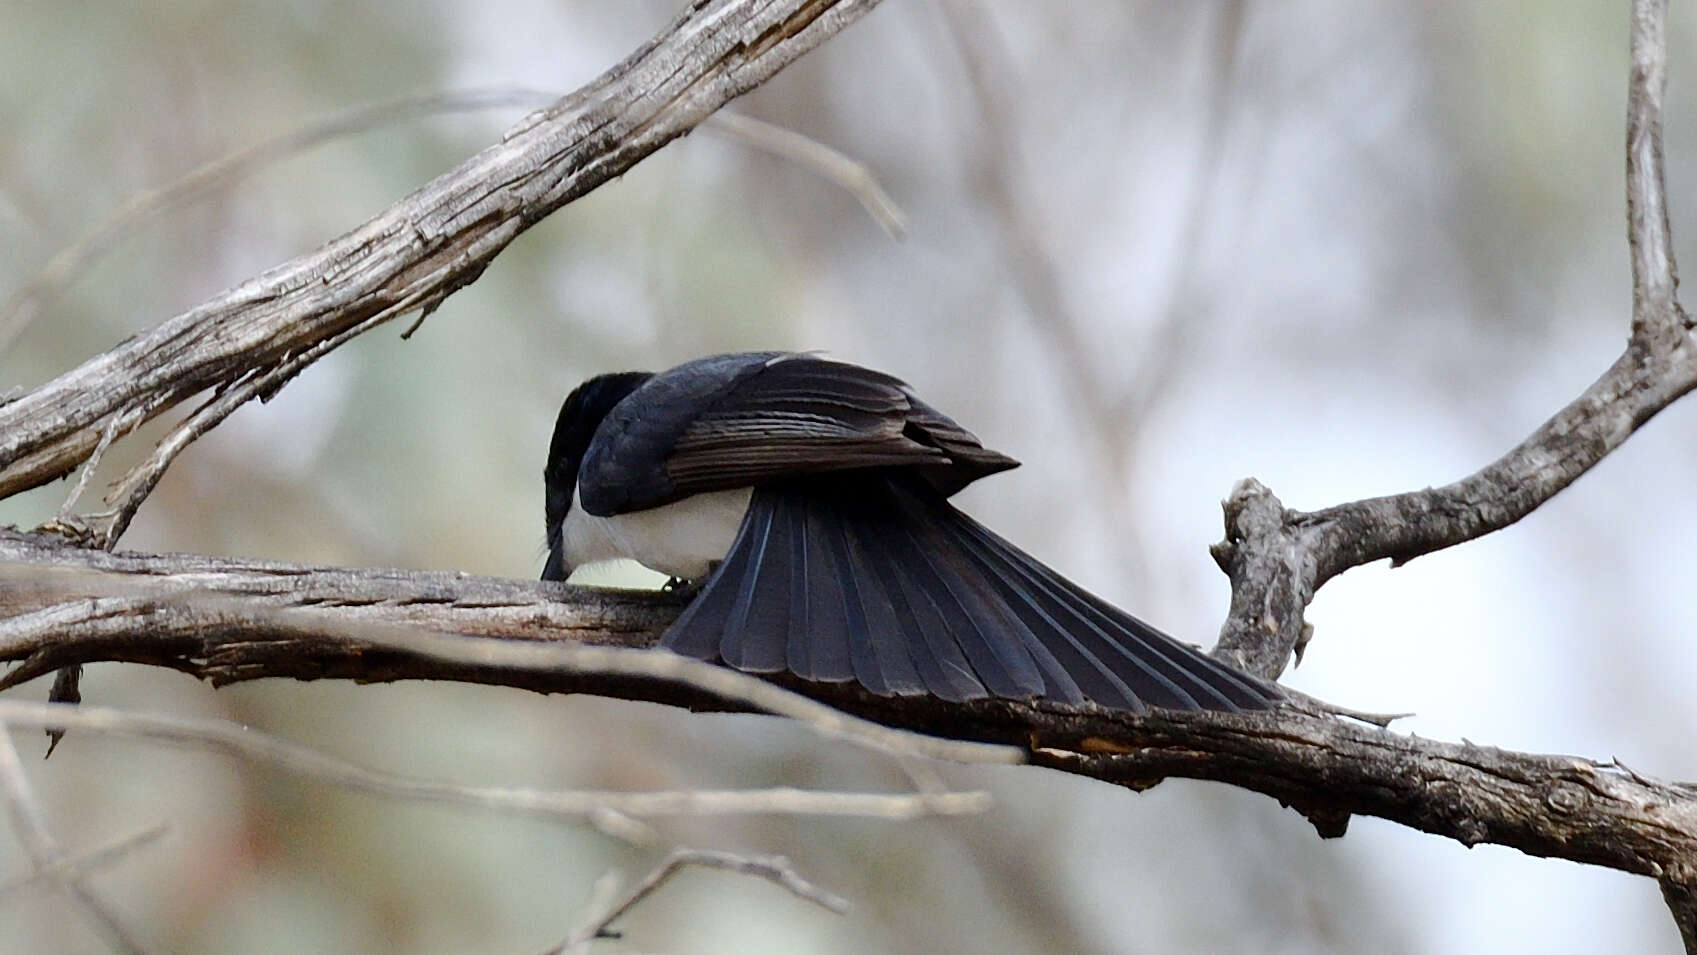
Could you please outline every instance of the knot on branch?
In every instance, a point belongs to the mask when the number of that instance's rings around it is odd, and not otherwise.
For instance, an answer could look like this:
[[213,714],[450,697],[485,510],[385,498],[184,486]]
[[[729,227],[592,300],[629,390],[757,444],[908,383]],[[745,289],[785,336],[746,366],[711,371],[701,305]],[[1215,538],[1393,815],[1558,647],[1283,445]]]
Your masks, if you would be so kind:
[[1209,551],[1232,582],[1231,608],[1213,655],[1269,679],[1277,678],[1293,651],[1299,655],[1310,633],[1302,614],[1312,595],[1314,576],[1312,559],[1280,499],[1252,477],[1239,482],[1223,504],[1226,537]]

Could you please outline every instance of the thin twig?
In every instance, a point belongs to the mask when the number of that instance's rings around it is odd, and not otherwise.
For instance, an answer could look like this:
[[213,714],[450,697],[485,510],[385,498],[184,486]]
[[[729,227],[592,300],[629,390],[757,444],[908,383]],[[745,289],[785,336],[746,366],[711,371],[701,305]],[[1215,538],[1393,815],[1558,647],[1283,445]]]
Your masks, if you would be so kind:
[[[634,818],[771,814],[841,816],[902,820],[929,815],[971,814],[987,810],[990,798],[983,792],[892,794],[807,791],[786,787],[726,791],[704,790],[623,792],[471,786],[378,771],[226,721],[48,703],[0,700],[0,725],[71,729],[92,734],[145,738],[223,752],[352,791],[384,797],[543,817],[578,824],[600,822],[606,812]],[[609,834],[628,841],[645,841],[641,835],[615,827]]]
[[[1066,273],[1054,248],[1042,240],[1045,231],[1023,185],[1017,163],[1020,137],[1003,106],[1007,69],[987,49],[994,32],[983,29],[980,11],[957,0],[939,0],[937,7],[964,68],[966,84],[987,142],[975,152],[974,179],[987,198],[1010,287],[1025,302],[1020,313],[1032,326],[1084,414],[1096,425],[1091,449],[1108,494],[1103,498],[1114,527],[1134,527],[1133,495],[1127,493],[1140,423],[1172,386],[1182,363],[1171,360],[1197,332],[1203,317],[1184,300],[1193,289],[1195,265],[1221,163],[1243,15],[1242,4],[1234,1],[1221,9],[1217,49],[1222,68],[1212,82],[1205,113],[1198,159],[1180,219],[1179,255],[1164,308],[1142,365],[1128,373],[1119,365],[1115,376],[1104,375],[1095,334],[1068,294]],[[1122,573],[1139,577],[1143,557],[1120,536],[1112,539]]]
[[37,871],[50,871],[55,882],[70,895],[114,951],[142,955],[146,950],[120,921],[109,903],[74,869],[60,869],[54,867],[65,855],[47,823],[45,813],[35,798],[17,750],[8,732],[0,730],[0,786],[12,819],[13,827]]
[[352,108],[233,152],[199,166],[168,184],[130,197],[115,213],[52,256],[38,274],[0,304],[0,353],[74,280],[125,236],[156,215],[244,179],[270,165],[336,139],[363,133],[382,126],[432,115],[511,107],[535,109],[556,100],[559,94],[520,88],[496,88],[419,94]]
[[747,674],[673,653],[617,647],[511,641],[382,625],[351,623],[331,613],[309,609],[279,611],[279,617],[306,633],[340,632],[381,647],[422,655],[445,662],[513,670],[591,673],[605,676],[646,678],[684,685],[758,710],[796,720],[821,735],[890,753],[966,763],[1011,765],[1025,761],[1023,752],[1016,747],[940,738],[885,726],[854,716]]
[[1218,19],[1214,35],[1214,59],[1201,109],[1202,127],[1193,173],[1187,178],[1185,200],[1178,217],[1174,263],[1156,323],[1140,352],[1145,358],[1126,383],[1129,390],[1114,405],[1113,416],[1104,423],[1103,432],[1117,434],[1125,431],[1124,446],[1113,450],[1125,461],[1139,458],[1136,444],[1143,431],[1131,423],[1154,420],[1158,405],[1175,391],[1173,386],[1188,363],[1178,359],[1190,353],[1216,311],[1206,299],[1200,301],[1198,275],[1204,238],[1209,235],[1224,166],[1226,133],[1230,129],[1246,9],[1245,0],[1231,0],[1225,4],[1193,7],[1213,12]]
[[76,483],[59,510],[57,518],[61,521],[71,520],[76,505],[91,479],[102,458],[131,412],[127,410],[112,415],[94,451],[84,465]]
[[160,440],[148,458],[130,470],[106,497],[112,508],[89,518],[90,537],[94,545],[107,550],[112,549],[175,458],[191,444],[253,398],[267,398],[323,355],[380,322],[381,318],[372,318],[312,346],[305,351],[285,358],[271,368],[253,374],[231,385],[204,403]]
[[703,129],[724,133],[748,146],[764,151],[803,167],[836,184],[856,198],[868,214],[894,239],[904,239],[907,227],[907,216],[882,186],[867,164],[795,131],[742,114],[721,110],[703,124]]
[[0,885],[0,906],[10,898],[49,883],[61,884],[73,878],[83,878],[99,870],[111,867],[167,834],[170,826],[159,824],[95,850],[61,856],[38,868],[30,875]]
[[840,915],[849,911],[849,903],[839,896],[813,885],[801,876],[787,859],[780,856],[745,856],[723,851],[696,849],[679,849],[674,851],[632,888],[602,908],[593,908],[580,926],[559,945],[547,950],[544,955],[576,954],[585,950],[590,942],[600,938],[618,937],[611,932],[610,925],[659,888],[681,869],[692,866],[717,869],[765,879],[799,897]]

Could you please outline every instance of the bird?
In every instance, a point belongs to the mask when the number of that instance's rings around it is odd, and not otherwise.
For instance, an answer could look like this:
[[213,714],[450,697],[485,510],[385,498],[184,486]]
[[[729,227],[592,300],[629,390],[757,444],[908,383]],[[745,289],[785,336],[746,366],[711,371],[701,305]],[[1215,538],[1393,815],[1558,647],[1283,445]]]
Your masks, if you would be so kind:
[[567,395],[556,420],[544,472],[547,554],[542,580],[565,581],[577,567],[626,557],[665,575],[693,596],[659,643],[674,652],[756,674],[786,673],[805,681],[856,684],[877,697],[932,696],[952,703],[984,699],[1047,700],[1141,714],[1151,709],[1240,711],[1270,708],[1285,699],[1279,688],[1200,652],[1084,590],[955,507],[948,498],[978,479],[1019,466],[920,398],[898,377],[813,353],[766,351],[713,355],[660,372],[621,372],[591,377]]

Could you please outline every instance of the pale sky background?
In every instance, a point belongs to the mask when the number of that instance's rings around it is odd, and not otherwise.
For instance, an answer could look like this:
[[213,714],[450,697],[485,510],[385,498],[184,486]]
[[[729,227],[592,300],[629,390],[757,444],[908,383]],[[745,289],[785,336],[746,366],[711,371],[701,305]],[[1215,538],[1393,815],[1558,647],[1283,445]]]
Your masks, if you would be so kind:
[[[890,241],[845,193],[802,169],[707,133],[689,136],[528,233],[403,344],[400,323],[362,337],[185,453],[123,540],[124,547],[535,577],[542,538],[540,470],[560,397],[584,376],[745,348],[814,348],[894,372],[1023,466],[963,494],[967,509],[1063,572],[1179,636],[1212,644],[1228,599],[1206,547],[1221,536],[1219,501],[1247,475],[1302,509],[1453,481],[1509,448],[1604,370],[1626,341],[1630,292],[1622,201],[1626,4],[1248,2],[1228,61],[1226,4],[889,2],[736,106],[865,160],[911,218],[906,241]],[[792,819],[666,821],[661,831],[677,843],[790,855],[805,874],[856,902],[842,919],[727,874],[693,873],[648,901],[601,950],[717,952],[1679,952],[1678,937],[1651,880],[1439,839],[1366,818],[1332,842],[1269,799],[1226,787],[1173,780],[1143,795],[1042,770],[944,767],[948,780],[996,794],[989,816],[901,823]],[[425,91],[519,85],[568,92],[622,57],[673,15],[678,4],[600,0],[90,4],[12,0],[0,21],[0,294],[130,197],[237,147],[352,106]],[[1308,612],[1316,637],[1288,685],[1356,709],[1417,712],[1398,729],[1431,737],[1619,760],[1648,775],[1695,780],[1697,559],[1697,409],[1680,403],[1522,525],[1400,568],[1361,567],[1326,585]],[[613,868],[635,877],[657,856],[559,825],[358,797],[210,755],[76,736],[32,771],[62,836],[81,849],[165,821],[171,835],[98,880],[159,952],[536,952],[566,934],[597,876]],[[90,702],[234,719],[386,769],[493,784],[614,788],[783,784],[867,789],[902,785],[892,766],[766,717],[695,716],[651,705],[450,685],[251,684],[214,691],[177,674],[105,664],[87,674]],[[518,114],[507,110],[388,126],[311,152],[155,223],[91,271],[0,356],[0,389],[33,385],[244,278],[339,234],[495,138]],[[1694,260],[1697,20],[1674,4],[1667,151],[1676,252]],[[68,903],[41,894],[0,905],[0,952],[101,952]],[[57,485],[0,504],[0,521],[37,524],[63,500]],[[1082,401],[1062,329],[1084,338],[1101,401]],[[0,882],[24,870],[10,832],[0,835]],[[109,455],[113,473],[144,450],[130,441]]]

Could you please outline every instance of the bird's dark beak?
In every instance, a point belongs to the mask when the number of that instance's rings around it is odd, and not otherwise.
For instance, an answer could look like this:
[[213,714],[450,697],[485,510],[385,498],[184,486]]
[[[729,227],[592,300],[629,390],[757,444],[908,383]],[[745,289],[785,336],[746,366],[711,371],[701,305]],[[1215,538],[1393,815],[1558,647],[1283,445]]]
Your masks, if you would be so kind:
[[562,548],[557,545],[550,549],[540,580],[546,581],[565,581],[570,575],[572,568],[566,567],[563,558]]

